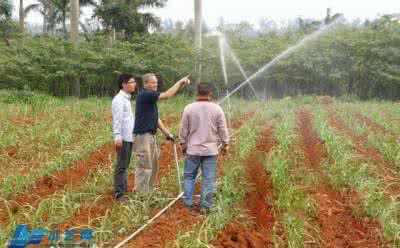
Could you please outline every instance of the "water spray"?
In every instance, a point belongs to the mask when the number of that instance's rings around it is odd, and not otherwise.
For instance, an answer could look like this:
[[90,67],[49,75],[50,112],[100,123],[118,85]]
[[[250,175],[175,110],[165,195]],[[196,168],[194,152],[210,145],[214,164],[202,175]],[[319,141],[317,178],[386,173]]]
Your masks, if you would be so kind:
[[[301,40],[300,42],[293,46],[289,48],[285,51],[276,57],[271,61],[265,65],[255,73],[248,78],[236,88],[225,96],[223,99],[218,102],[219,105],[223,103],[227,99],[242,87],[248,83],[253,79],[263,72],[268,70],[272,66],[282,59],[286,57],[298,49],[303,45],[311,40],[316,38],[328,30],[338,22],[333,22],[331,25],[325,26],[319,30]],[[130,240],[136,236],[142,231],[156,219],[160,216],[169,208],[175,204],[179,199],[183,197],[183,193],[179,185],[179,190],[180,192],[177,197],[172,200],[169,204],[152,218],[148,222],[142,226],[136,231],[116,246],[114,247],[119,248],[126,244]],[[181,184],[179,176],[179,165],[177,153],[176,148],[176,144],[174,144],[174,152],[176,164],[178,172],[178,184]],[[225,83],[227,84],[227,77],[226,72],[225,63],[224,59],[220,59],[223,66]],[[220,38],[220,51],[223,56],[223,43],[223,42]],[[235,133],[230,136],[231,137],[239,133],[240,130],[243,126]]]
[[[219,34],[218,39],[219,43],[220,57],[223,74],[226,90],[226,94],[230,93],[229,92],[228,83],[228,79],[226,70],[226,66],[224,48],[225,40],[223,36]],[[231,127],[231,103],[229,98],[228,101],[228,128]]]
[[226,40],[225,39],[225,44],[228,49],[230,55],[236,65],[241,73],[245,80],[249,80],[249,83],[250,87],[256,98],[259,98],[256,92],[252,82],[249,79],[242,66],[232,49],[230,47]]
[[329,30],[338,23],[341,18],[339,18],[339,19],[332,23],[324,26],[315,32],[307,36],[300,41],[295,45],[289,48],[277,56],[261,68],[228,94],[219,101],[218,104],[222,104],[225,100],[229,99],[231,95],[232,95],[245,85],[249,83],[252,79],[256,78],[259,74],[267,71],[278,62],[283,59],[287,57],[300,48],[305,44],[312,40],[317,38],[324,33]]
[[[233,61],[236,65],[244,78],[246,81],[248,78],[248,77],[243,68],[239,60],[235,54],[227,41],[226,37],[222,32],[216,31],[212,31],[206,35],[207,37],[214,36],[218,37],[220,50],[221,50],[221,47],[226,48],[226,49],[229,53],[229,54]],[[258,96],[252,83],[250,79],[249,82],[250,87],[254,94],[257,99],[258,97]],[[222,53],[221,57],[221,61],[224,54],[224,53]]]
[[[177,170],[179,189],[179,194],[174,198],[172,198],[170,203],[153,217],[133,233],[115,246],[113,247],[116,248],[120,248],[125,245],[132,239],[134,238],[143,231],[146,227],[150,225],[158,218],[177,202],[177,201],[183,197],[184,193],[181,188],[180,172],[179,167],[179,161],[181,161],[184,159],[178,159],[178,155],[176,147],[176,143],[174,143],[174,154]],[[240,131],[246,124],[243,124],[236,132],[230,135],[229,138],[231,138],[237,135]],[[218,146],[218,150],[222,147],[222,143]]]

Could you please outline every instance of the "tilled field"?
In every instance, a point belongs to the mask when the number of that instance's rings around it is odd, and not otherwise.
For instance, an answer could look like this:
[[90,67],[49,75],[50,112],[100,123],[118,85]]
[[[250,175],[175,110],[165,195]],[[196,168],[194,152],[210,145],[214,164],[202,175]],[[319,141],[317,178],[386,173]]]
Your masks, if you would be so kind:
[[[240,102],[233,106],[239,110],[232,114],[231,126],[232,146],[228,155],[219,157],[214,208],[206,216],[197,209],[187,210],[180,200],[134,238],[123,247],[340,247],[398,247],[400,243],[400,221],[398,217],[400,210],[400,167],[399,134],[393,119],[400,118],[393,112],[378,114],[385,107],[379,106],[379,110],[364,111],[369,108],[363,105],[342,103],[331,100],[327,103],[316,100],[313,104],[298,98],[296,103],[285,100],[268,102],[266,110],[263,104],[253,102],[243,110]],[[152,195],[140,195],[132,192],[134,185],[134,158],[129,171],[128,200],[122,203],[112,200],[112,175],[115,152],[112,143],[106,143],[64,166],[34,178],[20,190],[4,196],[0,204],[1,241],[5,242],[12,234],[17,224],[28,224],[29,228],[42,228],[62,230],[70,229],[93,228],[95,242],[101,247],[114,247],[145,223],[178,195],[177,174],[172,144],[160,139],[160,168],[156,184],[157,189]],[[23,146],[8,144],[0,149],[0,157],[7,161],[16,160]],[[166,125],[176,130],[179,124],[178,114],[164,118]],[[35,125],[40,119],[27,123],[19,121],[20,125]],[[3,185],[7,185],[11,172],[4,176]],[[180,166],[182,170],[184,156],[179,152]],[[200,188],[197,184],[196,195]],[[30,168],[24,168],[26,174]]]

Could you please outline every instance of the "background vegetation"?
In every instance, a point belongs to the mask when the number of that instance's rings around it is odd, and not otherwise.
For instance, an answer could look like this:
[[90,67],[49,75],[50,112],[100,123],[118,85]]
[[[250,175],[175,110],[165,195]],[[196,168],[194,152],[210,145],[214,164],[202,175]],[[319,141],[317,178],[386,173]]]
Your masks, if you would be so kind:
[[[23,34],[11,17],[12,6],[9,0],[3,0],[0,5],[0,88],[11,88],[22,89],[26,84],[31,89],[45,92],[57,96],[75,95],[85,97],[92,95],[112,95],[115,91],[115,78],[118,72],[130,72],[137,75],[147,72],[157,72],[169,85],[188,72],[194,74],[193,21],[185,23],[166,20],[162,21],[150,13],[141,13],[137,10],[145,6],[162,7],[166,2],[162,0],[144,1],[133,0],[127,1],[81,1],[81,6],[93,5],[95,15],[92,22],[81,23],[80,44],[76,46],[66,39],[68,35],[69,1],[51,0],[44,0],[36,6],[26,6],[25,12],[37,10],[44,16],[44,25],[41,34],[32,35],[26,29]],[[298,18],[283,26],[267,19],[261,21],[258,29],[245,22],[236,24],[226,23],[222,20],[217,29],[226,34],[230,45],[249,76],[282,52],[319,28],[336,20],[337,24],[331,30],[282,61],[253,81],[261,97],[280,97],[290,95],[355,95],[363,99],[375,98],[400,99],[400,21],[398,15],[386,15],[371,21],[346,21],[341,14],[333,14],[329,8],[323,21]],[[204,44],[202,54],[204,69],[201,80],[213,82],[220,91],[225,93],[216,38],[204,35]],[[244,80],[239,71],[227,57],[230,89]],[[239,95],[249,96],[251,92],[244,88]],[[73,91],[75,82],[80,82],[80,91]],[[203,33],[210,31],[205,25]]]

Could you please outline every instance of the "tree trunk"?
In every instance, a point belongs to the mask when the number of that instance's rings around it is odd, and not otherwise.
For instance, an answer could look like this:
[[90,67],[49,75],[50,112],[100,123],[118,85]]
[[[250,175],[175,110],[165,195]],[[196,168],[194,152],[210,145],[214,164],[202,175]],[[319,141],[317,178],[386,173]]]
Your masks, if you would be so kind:
[[[76,46],[78,45],[79,31],[79,0],[71,0],[71,18],[70,35],[70,39],[72,43]],[[80,97],[80,77],[73,79],[73,95],[77,97]]]
[[202,38],[202,0],[194,0],[195,2],[195,14],[195,41],[196,61],[197,84],[201,81],[202,66],[201,63],[201,58]]
[[63,10],[62,17],[63,28],[64,38],[67,38],[67,34],[66,19],[66,10]]
[[71,18],[70,37],[72,43],[76,44],[78,43],[79,33],[79,0],[71,0]]
[[107,27],[106,32],[107,36],[106,34],[107,38],[107,47],[111,48],[113,43],[113,42],[112,28],[111,27]]
[[22,0],[20,0],[19,13],[19,24],[20,32],[23,33],[24,31],[24,1]]
[[43,34],[47,33],[47,21],[48,23],[47,18],[48,20],[47,15],[47,8],[45,11],[45,15],[43,15],[43,25],[42,30]]
[[80,79],[79,77],[74,79],[73,80],[72,92],[73,96],[74,96],[79,98],[80,96]]
[[10,46],[11,45],[9,39],[6,37],[4,37],[4,41],[7,46]]
[[46,29],[46,32],[49,32],[50,34],[54,34],[54,28],[55,24],[53,16],[54,14],[54,7],[52,1],[49,1],[48,14],[49,17],[48,21],[48,25]]

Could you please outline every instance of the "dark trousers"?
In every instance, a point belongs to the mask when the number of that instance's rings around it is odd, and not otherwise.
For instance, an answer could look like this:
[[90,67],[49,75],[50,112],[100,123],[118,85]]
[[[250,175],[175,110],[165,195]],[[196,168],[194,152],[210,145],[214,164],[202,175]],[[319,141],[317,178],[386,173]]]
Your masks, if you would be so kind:
[[115,198],[117,198],[121,196],[127,192],[127,169],[128,169],[131,158],[132,151],[132,147],[133,143],[131,142],[127,142],[123,141],[122,146],[121,148],[117,149],[117,159],[114,170],[114,194]]

